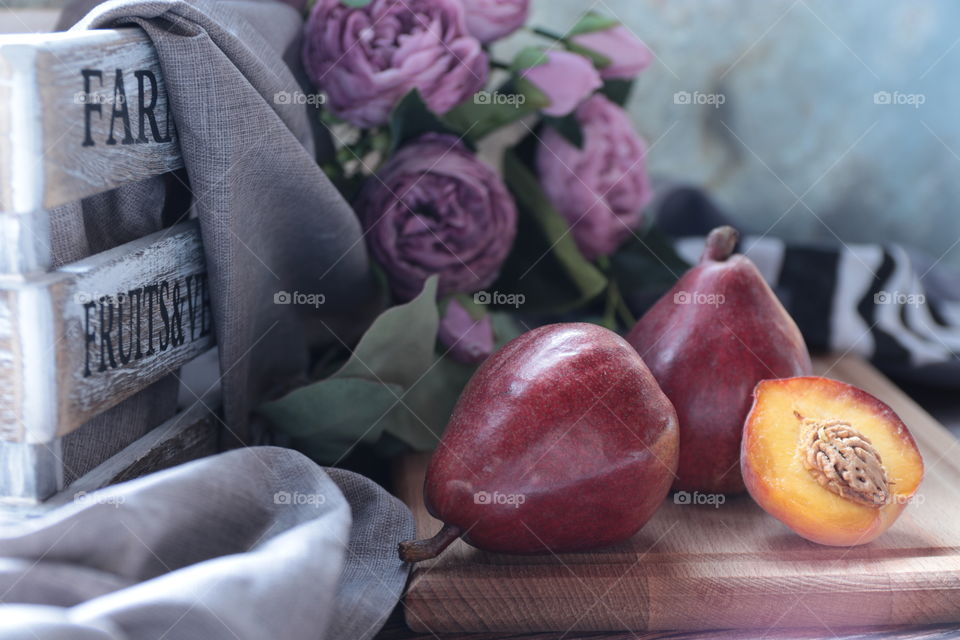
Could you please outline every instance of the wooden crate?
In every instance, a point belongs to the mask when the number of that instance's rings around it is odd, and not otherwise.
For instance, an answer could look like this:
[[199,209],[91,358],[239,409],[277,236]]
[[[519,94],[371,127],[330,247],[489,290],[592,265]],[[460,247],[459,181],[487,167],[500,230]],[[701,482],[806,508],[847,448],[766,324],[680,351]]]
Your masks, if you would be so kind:
[[[58,206],[182,167],[177,135],[168,111],[163,78],[154,48],[139,28],[66,33],[0,36],[0,362],[0,501],[39,502],[64,489],[63,441],[93,418],[158,381],[215,345],[203,250],[197,223],[191,220],[71,264],[53,267],[49,210]],[[210,452],[216,431],[204,410],[177,416],[157,431],[172,443],[187,434],[196,452]],[[161,458],[169,462],[170,445],[153,434],[125,454],[144,472],[155,448],[167,451]],[[122,477],[124,470],[100,471],[100,476]],[[204,444],[198,444],[196,426],[204,424]],[[122,433],[110,440],[127,443]]]

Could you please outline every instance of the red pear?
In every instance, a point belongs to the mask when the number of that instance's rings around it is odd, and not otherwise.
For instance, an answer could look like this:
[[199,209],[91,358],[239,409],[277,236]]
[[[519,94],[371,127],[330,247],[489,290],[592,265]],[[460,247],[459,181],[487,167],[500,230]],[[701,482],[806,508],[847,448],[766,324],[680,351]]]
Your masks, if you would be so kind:
[[646,523],[668,493],[677,463],[678,435],[676,412],[635,350],[617,334],[594,324],[554,324],[529,331],[504,346],[483,363],[465,387],[426,473],[424,496],[428,511],[445,524],[435,538],[400,544],[400,557],[411,562],[432,558],[458,537],[479,548],[495,552],[534,553],[577,551],[608,545],[630,538]]
[[680,426],[680,460],[674,489],[720,493],[737,493],[745,490],[739,462],[743,426],[752,402],[752,391],[760,380],[811,375],[810,357],[796,325],[748,257],[732,254],[738,237],[733,227],[723,226],[710,232],[700,262],[692,268],[639,321],[626,338],[638,351],[677,410]]

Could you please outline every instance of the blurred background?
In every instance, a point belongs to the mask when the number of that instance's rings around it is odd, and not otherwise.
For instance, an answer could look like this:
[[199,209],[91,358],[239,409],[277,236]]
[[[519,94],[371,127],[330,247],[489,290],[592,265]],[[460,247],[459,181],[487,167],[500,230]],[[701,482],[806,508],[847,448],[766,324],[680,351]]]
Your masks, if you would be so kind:
[[658,60],[640,78],[630,109],[638,128],[652,145],[648,164],[657,177],[704,187],[725,209],[756,233],[766,232],[793,241],[898,242],[921,249],[953,267],[960,267],[960,217],[954,208],[960,194],[960,122],[960,84],[955,81],[960,60],[960,4],[944,0],[878,3],[870,0],[776,0],[555,0],[535,3],[534,21],[562,32],[588,7],[618,17],[652,48]]

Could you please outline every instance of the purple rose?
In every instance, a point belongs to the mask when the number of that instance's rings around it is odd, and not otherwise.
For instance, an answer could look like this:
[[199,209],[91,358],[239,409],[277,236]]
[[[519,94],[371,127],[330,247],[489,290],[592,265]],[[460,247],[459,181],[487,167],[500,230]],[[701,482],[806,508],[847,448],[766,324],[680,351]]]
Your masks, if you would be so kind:
[[601,68],[601,76],[606,79],[635,77],[651,64],[653,56],[649,48],[626,27],[619,24],[610,28],[578,34],[570,38],[571,42],[578,47],[599,55],[609,62]]
[[439,274],[439,296],[482,289],[493,282],[512,245],[516,233],[517,213],[515,205],[505,186],[493,169],[479,161],[452,135],[428,134],[402,148],[364,186],[357,207],[371,252],[385,270],[395,293],[400,299],[411,299],[421,291],[424,282],[431,274]]
[[374,0],[363,8],[351,8],[336,0],[317,0],[306,24],[303,58],[307,73],[315,85],[326,92],[330,109],[337,115],[360,127],[371,127],[386,123],[392,108],[412,89],[418,89],[429,108],[437,113],[444,113],[483,87],[488,74],[487,57],[477,39],[466,32],[463,9],[458,0]]
[[520,28],[526,21],[529,10],[529,0],[461,0],[466,12],[466,22],[468,31],[482,42],[487,43],[506,36]]
[[455,360],[468,364],[476,364],[486,359],[494,351],[494,341],[493,330],[490,316],[485,313],[481,319],[474,319],[456,298],[452,298],[447,305],[445,312],[440,322],[438,336],[440,342]]
[[549,99],[551,105],[541,110],[544,114],[557,117],[567,116],[583,101],[602,85],[602,81],[591,61],[584,57],[567,51],[551,50],[545,52],[546,60],[542,63],[524,70],[520,76],[530,82]]
[[570,224],[573,236],[582,253],[590,260],[613,253],[642,222],[644,208],[651,198],[651,188],[646,169],[646,144],[637,133],[625,111],[602,95],[596,93],[575,111],[583,133],[583,148],[578,148],[552,127],[544,127],[536,160],[542,185],[552,204]]

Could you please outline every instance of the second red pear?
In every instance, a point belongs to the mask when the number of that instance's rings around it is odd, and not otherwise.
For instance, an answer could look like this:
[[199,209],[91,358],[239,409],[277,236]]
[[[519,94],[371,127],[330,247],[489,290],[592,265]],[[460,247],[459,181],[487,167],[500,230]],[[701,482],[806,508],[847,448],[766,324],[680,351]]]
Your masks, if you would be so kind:
[[725,225],[710,232],[700,262],[688,271],[638,322],[628,336],[677,410],[680,429],[680,457],[675,490],[732,493],[745,491],[739,464],[741,435],[755,385],[764,379],[811,375],[810,357],[799,329],[748,257],[732,254],[739,236],[734,228]]

